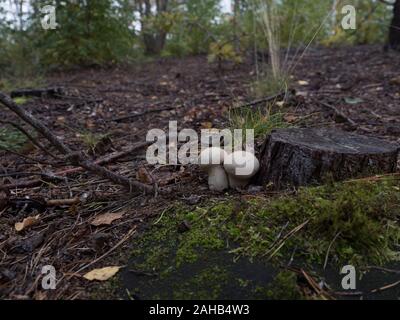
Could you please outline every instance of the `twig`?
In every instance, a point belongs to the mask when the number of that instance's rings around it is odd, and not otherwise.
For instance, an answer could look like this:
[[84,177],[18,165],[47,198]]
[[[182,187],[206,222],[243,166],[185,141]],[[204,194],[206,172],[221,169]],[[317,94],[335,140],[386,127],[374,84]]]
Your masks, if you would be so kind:
[[[310,220],[307,220],[301,224],[297,226],[285,235],[278,244],[277,248],[274,251],[268,258],[269,259],[271,259],[282,247],[285,243],[286,240],[299,231],[305,226],[307,225]],[[264,255],[264,256],[270,253],[274,248],[274,246],[272,246]]]
[[52,207],[58,206],[62,206],[64,205],[68,206],[80,203],[80,199],[78,198],[73,198],[69,199],[51,199],[46,201],[46,205],[49,206],[54,206]]
[[374,266],[367,266],[361,269],[369,269],[367,270],[372,269],[382,271],[390,273],[400,274],[400,270],[396,270],[382,267]]
[[26,97],[30,96],[41,97],[44,95],[62,95],[64,91],[62,87],[54,87],[50,88],[46,88],[28,89],[21,89],[12,91],[10,95],[12,97],[10,98],[22,97]]
[[78,273],[81,272],[86,269],[92,265],[96,263],[107,256],[121,245],[131,237],[136,231],[136,227],[133,227],[118,243],[105,253],[99,257],[82,267],[74,273]]
[[323,289],[319,287],[319,286],[313,278],[302,269],[301,268],[301,272],[304,277],[312,288],[313,288],[316,293],[325,299],[335,300],[336,299]]
[[374,289],[369,292],[372,293],[370,294],[379,292],[393,288],[399,285],[400,285],[400,280],[391,284],[386,285],[380,288]]
[[165,111],[175,109],[175,107],[173,106],[167,106],[169,107],[165,107],[153,109],[148,109],[144,111],[136,113],[129,114],[125,116],[115,118],[105,121],[113,121],[117,122],[121,121],[138,117],[151,113],[153,113]]
[[98,175],[126,188],[131,192],[136,191],[152,192],[155,189],[152,187],[119,175],[92,162],[86,159],[84,155],[79,152],[75,152],[66,145],[55,135],[40,121],[34,117],[31,113],[25,110],[14,102],[13,100],[0,91],[0,102],[16,114],[23,120],[34,128],[55,146],[57,150],[66,156],[67,161],[74,165],[82,167]]
[[323,269],[325,270],[328,262],[328,259],[331,248],[333,244],[337,238],[341,233],[339,230],[339,233],[338,231],[329,245],[326,253]]
[[21,126],[13,122],[9,121],[0,120],[0,123],[6,124],[10,125],[14,127],[22,133],[36,146],[44,152],[50,156],[55,159],[58,159],[58,157],[53,154],[49,151],[34,138]]
[[357,126],[357,123],[353,120],[346,116],[344,113],[340,111],[335,107],[325,102],[317,100],[318,99],[313,99],[314,101],[323,106],[326,108],[327,108],[333,112],[335,117],[338,121],[346,122],[355,127]]
[[[120,152],[113,153],[95,161],[95,163],[99,165],[103,165],[108,164],[125,156],[131,153],[136,150],[140,149],[150,144],[150,142],[142,142],[134,145]],[[40,185],[44,182],[40,179],[36,179],[32,180],[19,182],[12,184],[0,185],[0,190],[8,189],[29,188],[35,187]],[[82,172],[84,168],[80,167],[75,167],[70,169],[59,171],[54,174],[55,177],[67,176],[76,173]],[[45,175],[48,176],[50,175]]]
[[[30,162],[36,163],[48,165],[55,165],[55,163],[51,163],[46,161],[44,161],[27,156],[22,154],[18,152],[7,148],[2,146],[0,146],[0,150],[2,150],[15,155],[24,159],[27,160],[32,161]],[[0,187],[1,189],[1,185]]]

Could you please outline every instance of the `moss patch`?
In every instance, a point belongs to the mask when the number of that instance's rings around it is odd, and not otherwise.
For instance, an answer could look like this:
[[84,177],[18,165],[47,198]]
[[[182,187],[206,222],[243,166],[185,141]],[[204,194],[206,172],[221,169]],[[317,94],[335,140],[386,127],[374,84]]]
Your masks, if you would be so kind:
[[190,208],[175,204],[150,226],[137,243],[129,267],[142,276],[124,276],[123,283],[135,283],[128,291],[145,298],[182,298],[204,299],[224,298],[297,299],[303,298],[298,289],[295,274],[288,272],[278,273],[277,266],[285,264],[292,258],[294,265],[301,265],[311,269],[320,269],[326,261],[335,268],[343,263],[358,266],[369,264],[380,265],[399,258],[400,228],[400,182],[392,177],[375,181],[362,181],[331,184],[319,187],[301,189],[294,195],[288,195],[275,198],[261,197],[246,197],[212,201],[205,207]]

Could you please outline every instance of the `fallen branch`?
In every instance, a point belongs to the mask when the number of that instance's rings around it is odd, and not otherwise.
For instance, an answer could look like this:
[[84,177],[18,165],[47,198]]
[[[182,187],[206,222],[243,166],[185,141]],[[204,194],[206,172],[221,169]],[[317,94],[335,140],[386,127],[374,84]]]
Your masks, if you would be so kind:
[[78,198],[71,198],[69,199],[51,199],[46,201],[46,205],[49,206],[55,207],[58,206],[68,206],[80,203],[80,199]]
[[76,166],[80,166],[97,175],[107,179],[116,184],[121,185],[128,189],[131,192],[136,191],[153,192],[154,188],[153,187],[127,178],[119,175],[86,159],[84,155],[80,152],[75,152],[66,145],[55,135],[40,121],[34,117],[31,113],[25,110],[14,102],[10,97],[1,92],[0,93],[0,102],[9,109],[18,115],[24,121],[29,124],[54,145],[59,152],[65,155],[68,162]]
[[[30,188],[39,186],[45,181],[41,180],[43,179],[52,178],[48,180],[53,180],[64,176],[64,177],[72,174],[81,172],[85,169],[81,167],[75,167],[65,170],[59,171],[51,175],[50,174],[36,173],[31,173],[41,175],[42,179],[36,179],[33,180],[17,182],[12,184],[0,185],[0,190],[6,190],[17,189]],[[134,145],[124,150],[119,152],[115,152],[97,160],[94,163],[98,165],[103,165],[108,164],[130,154],[135,151],[151,144],[150,142],[142,142]]]
[[12,97],[10,98],[23,97],[41,97],[47,95],[51,96],[62,95],[64,94],[64,89],[61,87],[50,87],[52,88],[47,88],[27,89],[20,89],[12,91],[10,95]]
[[336,122],[345,122],[349,124],[354,127],[357,127],[357,123],[355,121],[348,117],[342,112],[332,105],[329,104],[325,102],[321,101],[315,99],[314,101],[318,102],[317,103],[333,112]]
[[55,159],[59,159],[49,151],[43,146],[34,138],[21,126],[15,123],[10,121],[6,121],[0,120],[0,123],[7,124],[12,126],[18,130],[23,134],[36,146],[44,152],[50,156]]

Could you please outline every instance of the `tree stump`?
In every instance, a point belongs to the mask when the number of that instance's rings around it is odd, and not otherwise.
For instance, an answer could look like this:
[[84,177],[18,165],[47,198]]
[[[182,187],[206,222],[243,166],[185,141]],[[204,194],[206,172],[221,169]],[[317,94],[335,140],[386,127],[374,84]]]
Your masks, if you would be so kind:
[[339,181],[352,178],[395,172],[397,167],[397,160],[399,152],[399,146],[379,139],[349,133],[333,129],[308,129],[293,128],[291,129],[279,129],[272,132],[263,145],[260,157],[260,170],[255,179],[255,183],[260,184],[272,183],[274,188],[279,189],[289,186],[300,186],[320,184],[328,180]]

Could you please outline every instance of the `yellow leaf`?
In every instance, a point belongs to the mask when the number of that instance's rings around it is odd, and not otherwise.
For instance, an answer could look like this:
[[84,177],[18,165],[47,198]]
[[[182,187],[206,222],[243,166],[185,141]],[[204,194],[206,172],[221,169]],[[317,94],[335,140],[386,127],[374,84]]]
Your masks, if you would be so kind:
[[37,216],[25,218],[22,222],[19,222],[15,223],[15,229],[18,233],[19,232],[34,225],[38,223],[39,221],[40,216],[38,214]]
[[105,213],[107,214],[102,214],[96,217],[95,218],[91,223],[92,225],[96,226],[105,225],[109,225],[114,221],[121,218],[125,214],[123,213]]
[[83,276],[86,279],[90,281],[96,280],[101,281],[105,281],[109,279],[115,275],[119,270],[122,267],[117,266],[114,266],[110,267],[106,267],[98,269],[95,269],[87,273]]
[[309,82],[304,80],[299,80],[298,83],[300,85],[305,86],[309,84]]
[[279,101],[275,103],[277,104],[276,105],[280,107],[283,107],[285,103],[285,101]]

